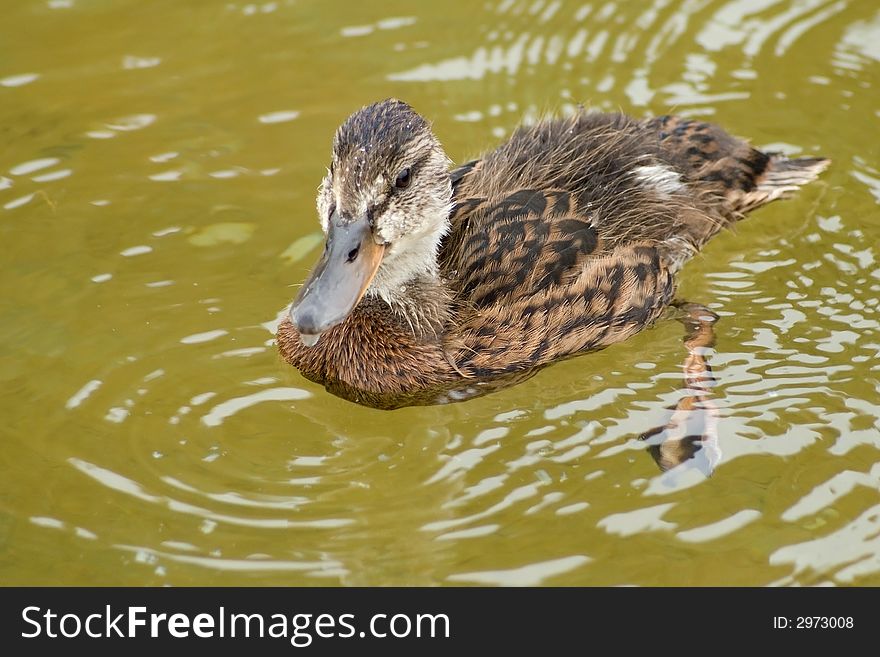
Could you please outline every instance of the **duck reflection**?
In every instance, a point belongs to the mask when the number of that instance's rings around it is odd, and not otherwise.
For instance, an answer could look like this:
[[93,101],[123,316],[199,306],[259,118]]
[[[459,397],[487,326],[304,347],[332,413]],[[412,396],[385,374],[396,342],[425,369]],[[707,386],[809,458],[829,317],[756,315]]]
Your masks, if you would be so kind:
[[717,434],[718,410],[713,398],[712,390],[716,382],[707,358],[712,353],[715,342],[714,325],[718,319],[717,315],[704,306],[693,303],[677,303],[673,305],[676,318],[685,326],[684,344],[687,350],[687,355],[683,366],[685,394],[671,410],[666,422],[641,434],[639,438],[648,443],[648,450],[661,470],[667,471],[677,467],[696,468],[707,476],[711,474],[721,457]]

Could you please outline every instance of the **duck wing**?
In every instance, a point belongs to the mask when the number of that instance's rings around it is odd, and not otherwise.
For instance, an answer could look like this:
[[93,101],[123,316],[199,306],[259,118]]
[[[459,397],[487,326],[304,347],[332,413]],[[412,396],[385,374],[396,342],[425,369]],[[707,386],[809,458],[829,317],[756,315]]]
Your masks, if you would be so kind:
[[655,320],[671,299],[675,288],[671,270],[664,264],[661,246],[648,240],[619,240],[603,231],[588,208],[579,207],[577,195],[564,190],[521,189],[496,199],[472,198],[459,199],[450,218],[453,228],[441,251],[441,271],[455,295],[459,318],[448,348],[459,368],[479,378],[532,368],[578,352],[600,349],[631,336]]
[[451,172],[454,198],[449,231],[439,253],[442,272],[460,307],[450,348],[459,367],[470,368],[479,376],[532,367],[581,351],[596,350],[628,337],[656,319],[674,295],[673,276],[714,234],[751,210],[816,177],[829,161],[819,158],[788,159],[779,154],[763,153],[711,124],[672,116],[638,121],[624,115],[580,112],[566,119],[544,121],[517,129],[503,145]]

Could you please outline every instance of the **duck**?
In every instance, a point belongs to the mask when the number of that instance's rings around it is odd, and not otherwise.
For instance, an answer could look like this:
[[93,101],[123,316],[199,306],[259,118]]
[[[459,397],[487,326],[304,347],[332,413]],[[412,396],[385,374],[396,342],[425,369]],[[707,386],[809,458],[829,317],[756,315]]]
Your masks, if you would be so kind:
[[275,342],[284,361],[335,396],[367,406],[386,409],[463,400],[523,381],[550,363],[617,344],[653,325],[675,300],[676,279],[683,266],[714,236],[751,212],[815,179],[831,162],[823,157],[788,157],[780,153],[762,151],[711,123],[674,114],[644,118],[580,109],[570,115],[521,125],[497,148],[454,168],[428,121],[401,99],[388,99],[362,107],[343,122],[334,135],[330,163],[317,194],[317,213],[325,240],[323,252],[278,326]]

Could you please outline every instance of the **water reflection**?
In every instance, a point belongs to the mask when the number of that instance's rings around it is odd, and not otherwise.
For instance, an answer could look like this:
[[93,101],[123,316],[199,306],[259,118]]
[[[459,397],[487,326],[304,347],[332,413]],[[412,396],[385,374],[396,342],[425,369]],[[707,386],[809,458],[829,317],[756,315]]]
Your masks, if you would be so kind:
[[708,477],[720,461],[721,455],[718,443],[718,408],[712,397],[712,388],[717,384],[707,359],[715,345],[715,332],[714,325],[719,317],[703,306],[687,303],[679,303],[674,309],[678,311],[686,333],[684,343],[688,353],[684,366],[684,381],[686,393],[676,405],[666,423],[642,434],[640,438],[650,445],[648,451],[663,471],[678,468],[695,467]]

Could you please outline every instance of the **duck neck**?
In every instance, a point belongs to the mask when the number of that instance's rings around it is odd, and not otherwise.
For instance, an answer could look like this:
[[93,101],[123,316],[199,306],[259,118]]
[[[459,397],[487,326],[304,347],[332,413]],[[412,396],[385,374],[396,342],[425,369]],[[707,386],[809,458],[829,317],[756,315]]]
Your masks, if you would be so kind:
[[371,284],[368,294],[383,299],[393,311],[412,331],[417,338],[430,339],[440,336],[451,313],[451,294],[441,278],[438,257],[441,242],[448,229],[448,208],[444,208],[442,215],[433,221],[425,222],[426,228],[402,237],[387,247],[382,263]]
[[413,334],[418,340],[433,340],[441,337],[452,312],[451,295],[446,285],[435,275],[423,274],[401,285],[390,295],[380,295],[395,315]]

